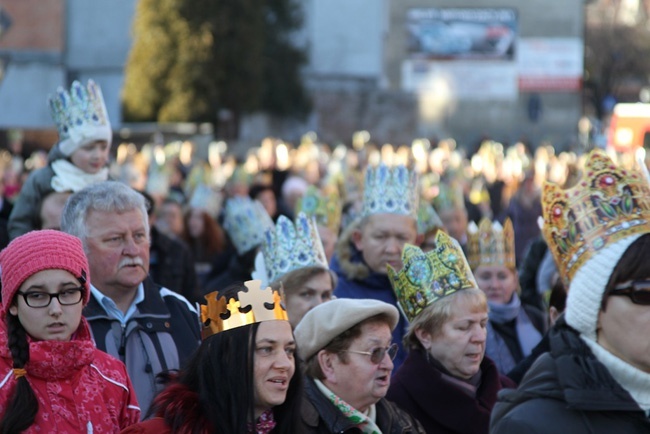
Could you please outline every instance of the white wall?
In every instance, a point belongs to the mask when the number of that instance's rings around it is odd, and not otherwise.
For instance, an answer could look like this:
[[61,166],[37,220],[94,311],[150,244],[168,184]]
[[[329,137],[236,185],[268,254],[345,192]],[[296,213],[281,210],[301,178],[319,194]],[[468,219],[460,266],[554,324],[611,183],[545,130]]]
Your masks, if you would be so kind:
[[388,0],[312,0],[304,2],[304,11],[308,27],[310,44],[312,48],[309,71],[316,74],[349,75],[359,77],[381,77],[383,73],[383,52],[387,26]]
[[135,11],[136,0],[68,0],[66,14],[67,35],[66,46],[66,63],[70,69],[90,68],[94,69],[109,68],[123,68],[125,64],[131,44],[131,26]]
[[51,65],[33,62],[35,63],[10,63],[6,69],[4,78],[0,86],[0,129],[13,128],[32,128],[37,129],[54,127],[54,123],[51,117],[47,100],[48,95],[53,94],[59,86],[64,83],[64,72],[61,66]]

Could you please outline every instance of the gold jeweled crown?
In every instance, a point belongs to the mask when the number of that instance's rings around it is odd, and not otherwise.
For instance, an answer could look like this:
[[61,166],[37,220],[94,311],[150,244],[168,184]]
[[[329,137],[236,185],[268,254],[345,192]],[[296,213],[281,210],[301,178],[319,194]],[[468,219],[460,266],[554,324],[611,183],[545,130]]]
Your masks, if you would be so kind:
[[650,232],[650,188],[642,173],[618,168],[602,150],[594,150],[588,155],[581,180],[572,188],[565,190],[552,183],[545,183],[542,195],[542,203],[544,223],[543,234],[559,268],[560,273],[567,285],[581,266],[603,247],[634,234]]
[[277,320],[288,320],[288,316],[282,303],[280,294],[269,287],[262,289],[260,280],[252,280],[244,283],[245,288],[237,293],[237,298],[219,295],[219,290],[206,295],[207,305],[201,305],[201,320],[203,324],[202,336],[203,340],[214,334],[262,321]]
[[398,305],[408,320],[411,321],[427,306],[439,299],[463,289],[472,288],[478,288],[477,284],[467,261],[458,242],[440,230],[435,237],[435,248],[429,252],[425,253],[418,247],[410,244],[406,244],[402,253],[403,268],[397,273],[390,265],[387,265],[387,273],[398,301]]
[[473,271],[481,265],[488,266],[503,265],[512,269],[516,269],[513,225],[510,219],[506,219],[503,226],[496,220],[493,224],[488,218],[484,218],[480,221],[478,226],[473,222],[469,223],[467,231],[468,239],[467,243],[468,261]]

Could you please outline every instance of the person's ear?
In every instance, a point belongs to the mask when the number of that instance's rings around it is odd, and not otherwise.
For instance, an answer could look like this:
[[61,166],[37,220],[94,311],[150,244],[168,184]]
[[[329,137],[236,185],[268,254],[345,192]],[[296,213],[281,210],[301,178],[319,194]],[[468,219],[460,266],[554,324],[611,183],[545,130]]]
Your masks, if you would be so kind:
[[356,249],[360,251],[363,251],[363,235],[361,230],[359,229],[354,229],[351,235],[351,239]]
[[551,306],[549,309],[549,317],[550,325],[553,326],[557,320],[561,313],[559,312],[555,306]]
[[417,328],[416,330],[415,328],[415,334],[417,338],[420,342],[423,347],[427,350],[429,350],[432,344],[432,336],[430,332],[425,330],[421,328]]
[[14,316],[17,316],[18,312],[18,310],[16,304],[13,304],[9,309],[9,313]]
[[337,354],[329,352],[325,350],[320,350],[316,355],[320,368],[324,375],[324,380],[325,380],[331,383],[336,383],[336,374],[335,363],[334,358],[339,356]]

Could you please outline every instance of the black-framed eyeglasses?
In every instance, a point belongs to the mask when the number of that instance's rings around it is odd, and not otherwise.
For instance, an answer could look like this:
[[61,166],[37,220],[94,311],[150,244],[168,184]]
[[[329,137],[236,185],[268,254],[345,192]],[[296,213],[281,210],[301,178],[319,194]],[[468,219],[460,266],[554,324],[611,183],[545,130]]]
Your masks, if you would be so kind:
[[645,280],[641,281],[632,281],[623,283],[616,286],[613,291],[610,292],[609,295],[626,296],[635,304],[642,305],[650,305],[650,280]]
[[43,308],[48,307],[53,299],[56,298],[61,306],[66,306],[75,305],[81,302],[83,294],[83,287],[79,287],[75,288],[71,288],[65,289],[55,294],[44,292],[38,292],[34,291],[26,292],[22,292],[18,291],[17,293],[23,297],[27,306],[34,308]]
[[398,345],[394,343],[387,347],[379,347],[375,348],[370,351],[366,351],[346,350],[344,352],[352,353],[370,356],[370,359],[373,364],[380,364],[384,358],[387,353],[392,361],[396,356],[398,349]]

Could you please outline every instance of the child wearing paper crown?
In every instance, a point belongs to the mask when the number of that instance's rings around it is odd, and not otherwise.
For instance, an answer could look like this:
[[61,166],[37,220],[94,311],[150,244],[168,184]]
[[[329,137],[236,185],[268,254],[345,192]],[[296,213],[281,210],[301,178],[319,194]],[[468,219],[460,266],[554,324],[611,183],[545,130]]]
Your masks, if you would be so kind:
[[107,165],[112,137],[112,132],[100,87],[90,79],[85,87],[75,80],[69,92],[59,87],[55,96],[49,96],[50,111],[59,133],[59,141],[51,150],[48,156],[48,165],[31,173],[22,188],[8,222],[9,238],[13,239],[30,231],[42,227],[39,218],[42,201],[50,192],[76,192],[93,183],[108,180],[108,171]]
[[87,322],[82,316],[82,310],[90,298],[90,279],[88,263],[80,239],[59,231],[43,230],[28,233],[15,239],[0,254],[2,289],[2,304],[0,311],[0,430],[4,433],[39,433],[46,432],[69,433],[116,433],[139,420],[140,410],[124,364],[96,348]]

